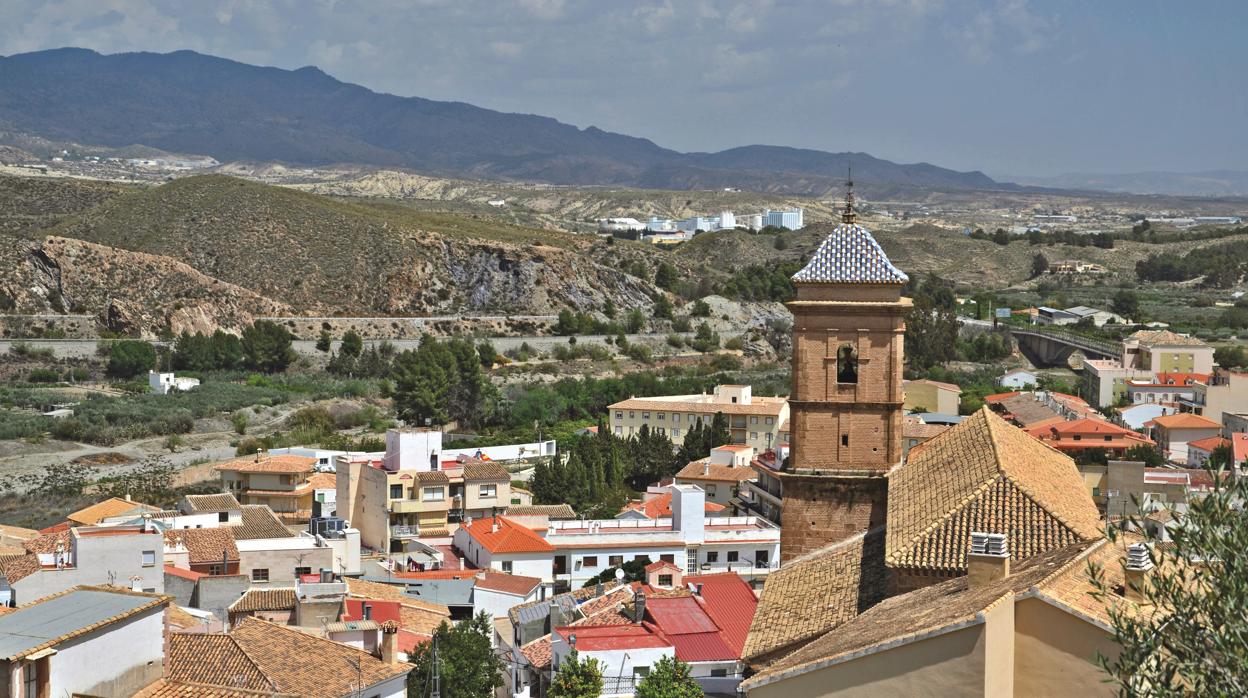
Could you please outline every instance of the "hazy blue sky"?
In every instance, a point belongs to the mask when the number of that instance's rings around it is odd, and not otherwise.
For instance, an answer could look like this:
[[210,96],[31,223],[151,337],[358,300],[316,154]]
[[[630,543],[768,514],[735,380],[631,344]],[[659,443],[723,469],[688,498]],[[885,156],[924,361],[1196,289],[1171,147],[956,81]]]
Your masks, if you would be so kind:
[[518,0],[504,3],[469,0],[5,0],[0,5],[0,52],[6,55],[61,46],[81,46],[105,52],[190,49],[252,63],[291,68],[312,64],[343,80],[394,94],[463,101],[499,110],[544,114],[569,123],[638,135],[679,150],[710,150],[760,143],[867,152],[902,162],[922,161],[997,175],[1248,168],[1248,40],[1248,1],[1084,0],[959,2],[955,0],[756,0],[751,2],[586,0]]

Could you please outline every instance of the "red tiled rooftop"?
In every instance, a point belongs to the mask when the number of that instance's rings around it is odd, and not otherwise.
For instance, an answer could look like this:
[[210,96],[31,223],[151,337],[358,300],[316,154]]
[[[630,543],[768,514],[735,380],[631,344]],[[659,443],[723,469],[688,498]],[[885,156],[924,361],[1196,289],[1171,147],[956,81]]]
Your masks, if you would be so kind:
[[1169,415],[1163,415],[1147,422],[1145,426],[1158,426],[1168,429],[1221,429],[1221,424],[1203,416],[1190,413],[1180,413]]
[[1216,449],[1222,446],[1227,446],[1231,445],[1231,440],[1218,436],[1214,436],[1188,442],[1189,448],[1196,448],[1207,452],[1211,452]]
[[[672,516],[671,502],[672,498],[671,491],[643,502],[631,502],[625,505],[625,510],[641,511],[648,519],[668,518]],[[717,514],[725,509],[724,505],[713,502],[707,501],[704,504],[704,510],[707,515]]]
[[345,602],[345,610],[341,616],[341,621],[357,621],[364,620],[363,605],[368,604],[370,608],[370,619],[380,623],[390,621],[401,623],[400,602],[368,599],[348,598]]
[[191,581],[196,581],[209,575],[191,570],[165,564],[164,569],[165,573]]
[[554,629],[566,641],[572,634],[576,634],[576,648],[580,651],[601,651],[670,647],[669,643],[642,625],[631,624],[627,625],[584,626],[565,626]]
[[510,594],[523,597],[527,597],[542,582],[540,578],[500,573],[488,571],[477,577],[476,588]]
[[491,553],[520,553],[553,551],[554,547],[534,531],[510,520],[504,516],[481,518],[462,528],[482,546]]

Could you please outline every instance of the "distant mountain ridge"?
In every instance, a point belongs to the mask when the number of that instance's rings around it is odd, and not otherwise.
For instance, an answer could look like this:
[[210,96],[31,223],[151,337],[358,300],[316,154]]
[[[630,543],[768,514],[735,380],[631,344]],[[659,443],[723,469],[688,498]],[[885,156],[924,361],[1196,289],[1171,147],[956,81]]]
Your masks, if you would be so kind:
[[1157,194],[1188,196],[1248,196],[1248,171],[1236,170],[1213,170],[1188,173],[1161,171],[1113,174],[1070,173],[1048,177],[1029,177],[1021,176],[1013,179],[1021,184],[1047,187],[1148,195]]
[[646,140],[590,127],[582,129],[542,116],[504,113],[465,104],[383,94],[337,80],[313,66],[292,70],[254,66],[192,52],[103,54],[84,49],[64,48],[0,58],[0,128],[53,140],[112,147],[139,144],[177,153],[210,155],[221,161],[273,161],[306,165],[353,164],[405,168],[426,173],[461,177],[679,189],[737,187],[777,193],[822,195],[839,189],[848,164],[865,189],[1008,189],[979,171],[960,172],[927,164],[898,164],[862,153],[836,153],[756,144],[713,153],[679,153]]

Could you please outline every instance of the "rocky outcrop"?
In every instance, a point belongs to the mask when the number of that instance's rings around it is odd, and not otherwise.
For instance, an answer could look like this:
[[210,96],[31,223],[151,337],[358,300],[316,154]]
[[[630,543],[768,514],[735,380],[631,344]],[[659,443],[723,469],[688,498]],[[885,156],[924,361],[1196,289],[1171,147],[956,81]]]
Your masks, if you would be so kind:
[[166,329],[178,333],[184,330],[210,332],[219,328],[237,332],[259,315],[289,315],[292,307],[205,275],[183,263],[156,255],[144,254],[66,238],[50,237],[41,240],[1,239],[0,266],[6,272],[0,279],[0,304],[14,314],[43,314],[66,313],[95,316],[99,327],[118,333],[151,337]]

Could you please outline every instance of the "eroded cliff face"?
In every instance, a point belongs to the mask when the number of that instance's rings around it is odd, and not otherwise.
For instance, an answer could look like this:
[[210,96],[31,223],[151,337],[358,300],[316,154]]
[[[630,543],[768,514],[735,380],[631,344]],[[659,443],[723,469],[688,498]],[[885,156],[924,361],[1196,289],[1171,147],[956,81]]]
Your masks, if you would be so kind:
[[39,240],[0,238],[0,270],[0,309],[13,314],[71,314],[93,316],[99,329],[151,337],[167,328],[176,334],[184,330],[210,332],[218,328],[236,332],[252,322],[255,316],[291,314],[291,306],[205,275],[183,263],[164,257],[124,250],[67,238],[50,237]]
[[429,232],[416,244],[395,249],[390,267],[373,270],[371,279],[361,279],[349,307],[317,301],[316,277],[287,278],[284,285],[270,276],[256,279],[256,285],[289,302],[207,275],[176,259],[56,236],[33,241],[14,237],[0,238],[0,313],[91,316],[97,330],[152,337],[166,331],[212,332],[218,328],[237,333],[257,317],[321,316],[552,315],[565,308],[590,312],[599,310],[609,297],[618,308],[649,307],[658,292],[641,279],[595,262],[579,252],[554,247],[452,240]]

